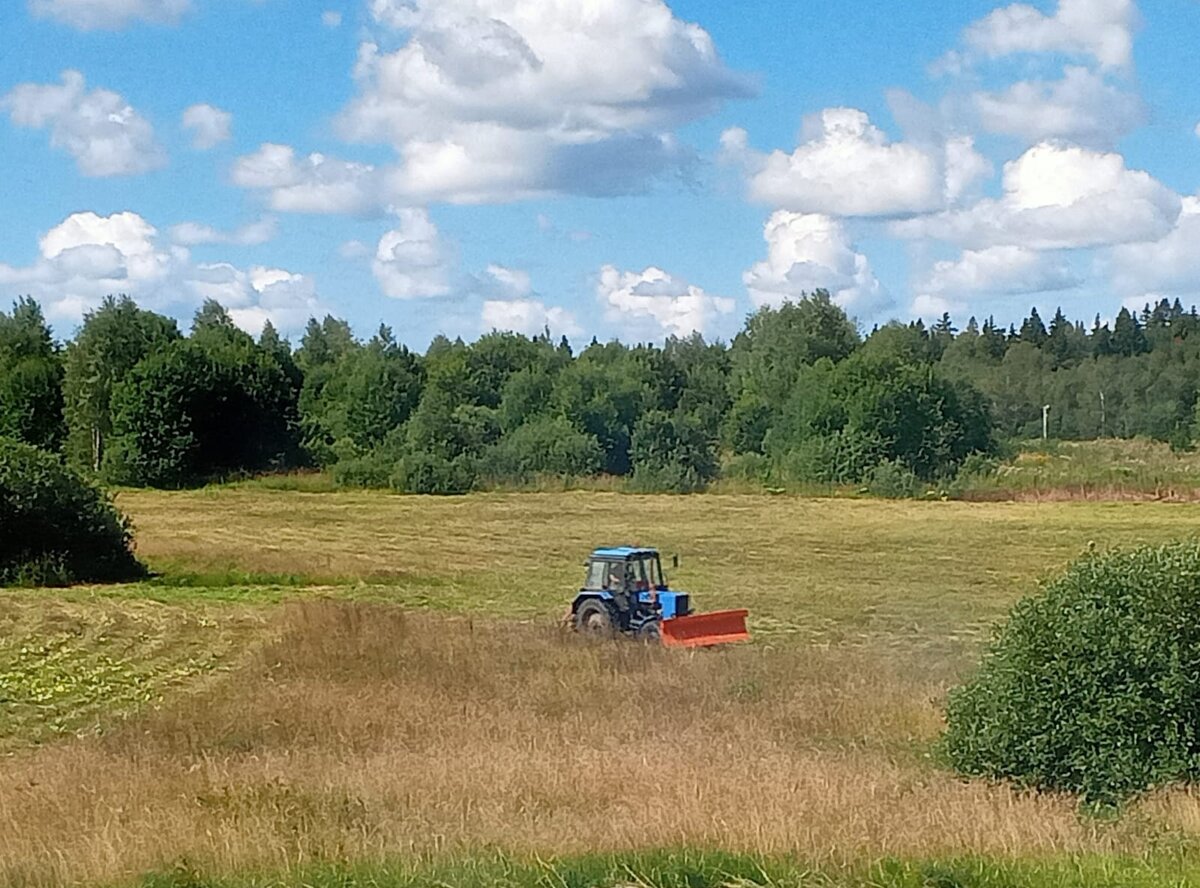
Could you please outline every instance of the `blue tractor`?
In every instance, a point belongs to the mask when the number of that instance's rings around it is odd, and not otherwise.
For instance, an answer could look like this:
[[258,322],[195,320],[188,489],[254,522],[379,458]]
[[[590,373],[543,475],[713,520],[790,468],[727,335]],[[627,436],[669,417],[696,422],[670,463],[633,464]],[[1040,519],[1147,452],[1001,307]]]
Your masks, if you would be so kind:
[[748,611],[742,610],[696,615],[692,612],[689,594],[670,589],[663,571],[659,552],[654,548],[627,547],[597,548],[589,558],[585,582],[572,603],[571,620],[580,633],[592,636],[612,636],[620,633],[677,647],[701,647],[749,639],[745,621]]

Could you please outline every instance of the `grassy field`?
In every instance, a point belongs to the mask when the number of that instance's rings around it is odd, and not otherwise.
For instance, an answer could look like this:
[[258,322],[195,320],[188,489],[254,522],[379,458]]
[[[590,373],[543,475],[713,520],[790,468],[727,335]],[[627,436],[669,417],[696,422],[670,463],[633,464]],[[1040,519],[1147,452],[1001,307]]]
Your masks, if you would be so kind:
[[[0,594],[0,885],[340,886],[891,885],[1200,885],[1200,797],[1181,790],[1154,795],[1111,822],[1081,817],[1073,801],[956,780],[931,759],[944,692],[972,666],[990,625],[1043,575],[1086,550],[1192,535],[1200,507],[1181,503],[895,503],[760,496],[642,497],[598,493],[498,495],[432,499],[233,488],[174,494],[123,492],[118,501],[136,520],[140,551],[161,577],[133,586]],[[557,625],[591,546],[619,542],[654,544],[681,558],[672,578],[704,609],[747,605],[756,642],[745,647],[683,654],[629,644],[585,644]]]
[[960,486],[955,495],[970,500],[1000,500],[1015,499],[1118,501],[1123,500],[1147,500],[1194,501],[1200,499],[1200,452],[1174,452],[1167,444],[1143,439],[1078,442],[1029,442],[1011,459],[1003,463],[991,474],[970,479]]

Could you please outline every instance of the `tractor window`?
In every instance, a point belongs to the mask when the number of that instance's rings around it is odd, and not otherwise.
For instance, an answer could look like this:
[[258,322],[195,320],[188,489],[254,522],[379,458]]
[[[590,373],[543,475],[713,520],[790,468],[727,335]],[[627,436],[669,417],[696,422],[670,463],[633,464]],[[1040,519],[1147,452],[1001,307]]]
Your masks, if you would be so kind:
[[666,583],[662,571],[660,559],[657,556],[647,560],[647,565],[649,569],[650,586],[655,589],[666,589]]
[[634,586],[639,591],[648,591],[651,587],[647,571],[648,559],[639,559],[629,563],[630,579]]
[[590,590],[600,590],[605,588],[606,583],[608,576],[608,563],[599,560],[589,562],[587,576],[584,588]]

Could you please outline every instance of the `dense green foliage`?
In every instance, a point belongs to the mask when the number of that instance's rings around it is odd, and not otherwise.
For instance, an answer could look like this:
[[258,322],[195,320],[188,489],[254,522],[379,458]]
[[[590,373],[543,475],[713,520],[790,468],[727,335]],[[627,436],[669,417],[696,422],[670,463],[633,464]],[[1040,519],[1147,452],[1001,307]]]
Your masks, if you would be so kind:
[[0,437],[0,561],[0,585],[17,584],[51,585],[85,581],[112,581],[135,578],[144,573],[132,553],[132,539],[129,524],[100,490],[63,464],[60,457],[26,444]]
[[85,315],[82,328],[67,349],[65,378],[63,387],[65,414],[69,432],[67,454],[73,463],[99,471],[113,426],[111,402],[114,387],[140,362],[181,337],[174,321],[148,311],[141,310],[128,298],[114,299],[110,297],[96,310]]
[[954,766],[965,774],[1007,779],[1034,788],[1077,792],[1093,802],[1114,802],[1148,788],[1200,779],[1200,544],[1194,541],[1082,558],[1035,596],[1019,603],[997,636],[976,677],[949,697],[945,750]]
[[576,355],[565,340],[493,332],[470,344],[438,337],[423,355],[411,352],[385,326],[364,343],[338,318],[311,319],[295,351],[268,325],[257,344],[214,302],[201,309],[186,340],[171,320],[141,309],[127,298],[107,300],[86,318],[74,340],[60,352],[33,301],[18,301],[11,316],[0,314],[0,432],[66,454],[71,463],[122,483],[172,487],[278,468],[324,467],[340,484],[439,493],[604,474],[627,478],[639,490],[693,491],[722,476],[778,487],[835,485],[908,496],[951,481],[963,465],[987,466],[974,455],[994,455],[997,439],[1040,436],[1046,405],[1049,435],[1062,439],[1145,436],[1187,449],[1199,432],[1200,317],[1166,301],[1137,314],[1122,310],[1111,327],[1097,321],[1089,331],[1057,312],[1047,327],[1037,312],[1007,331],[972,319],[960,333],[946,316],[930,329],[919,322],[878,327],[865,337],[826,293],[755,312],[730,344],[670,338],[661,346],[593,342]]
[[111,400],[112,443],[103,461],[108,477],[118,482],[170,488],[229,473],[286,467],[297,459],[296,377],[288,372],[290,357],[281,357],[237,329],[224,311],[214,303],[204,307],[195,322],[191,338],[170,343],[136,364],[113,388]]
[[63,367],[60,354],[38,305],[30,299],[20,299],[15,303],[11,314],[0,313],[0,436],[5,436],[47,449],[56,449],[61,445],[65,432],[62,389]]

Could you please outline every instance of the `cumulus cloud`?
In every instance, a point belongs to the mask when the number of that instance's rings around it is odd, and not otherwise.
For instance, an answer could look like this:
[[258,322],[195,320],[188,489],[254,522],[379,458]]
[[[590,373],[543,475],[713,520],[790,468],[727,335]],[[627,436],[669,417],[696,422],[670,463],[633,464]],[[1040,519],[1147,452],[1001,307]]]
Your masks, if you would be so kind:
[[316,292],[315,281],[310,277],[280,269],[258,266],[243,270],[226,263],[198,265],[189,274],[186,285],[198,300],[213,298],[225,306],[237,327],[257,336],[268,321],[283,332],[301,330],[309,318],[320,315],[324,311]]
[[722,135],[723,157],[745,167],[751,199],[773,206],[802,213],[838,216],[901,216],[936,211],[956,201],[974,182],[990,172],[990,164],[975,151],[971,138],[959,137],[939,145],[889,141],[864,112],[849,108],[831,108],[804,120],[802,144],[789,154],[779,150],[765,155],[750,149],[745,131],[733,128]]
[[1183,198],[1182,209],[1175,226],[1165,237],[1158,241],[1117,246],[1112,250],[1109,261],[1114,287],[1121,295],[1134,299],[1139,306],[1151,298],[1164,295],[1200,298],[1200,252],[1196,249],[1200,241],[1200,195]]
[[185,246],[192,246],[210,244],[231,244],[247,246],[261,245],[274,239],[278,231],[278,222],[274,217],[266,216],[256,222],[250,223],[233,231],[225,232],[201,223],[185,222],[172,227],[170,231],[170,238],[173,243]]
[[322,24],[327,28],[335,29],[341,26],[343,19],[342,13],[335,10],[327,10],[322,13],[321,18]]
[[375,166],[330,158],[318,153],[298,158],[294,149],[287,145],[264,143],[255,153],[237,158],[230,175],[234,184],[244,188],[265,192],[269,206],[279,212],[330,214],[369,214],[379,212],[385,202],[380,190],[380,178]]
[[183,128],[191,133],[193,147],[198,150],[208,150],[231,138],[232,114],[208,104],[197,104],[189,107],[183,112],[181,123]]
[[777,305],[785,301],[794,301],[819,289],[827,290],[833,299],[850,313],[860,316],[871,316],[890,304],[890,298],[872,271],[867,257],[857,252],[849,240],[843,223],[826,215],[778,211],[771,216],[764,228],[764,237],[768,246],[768,257],[744,273],[743,278],[755,306]]
[[1088,247],[1159,240],[1172,230],[1181,208],[1180,197],[1145,172],[1128,169],[1121,154],[1096,152],[1082,147],[1044,141],[1004,167],[1002,198],[983,200],[965,209],[893,223],[892,232],[904,237],[933,238],[955,242],[974,250],[1003,244],[1041,250]]
[[591,0],[587,3],[547,3],[542,0],[375,0],[369,5],[381,40],[362,44],[354,73],[359,92],[340,117],[340,131],[351,140],[393,145],[399,159],[385,177],[391,199],[397,203],[505,201],[552,193],[600,195],[640,191],[652,177],[679,170],[691,156],[673,137],[674,128],[712,113],[726,99],[750,94],[750,82],[725,68],[709,35],[702,28],[676,19],[663,0]]
[[119,94],[105,89],[87,90],[84,76],[76,70],[63,71],[61,84],[20,84],[0,99],[0,109],[8,113],[15,125],[37,129],[50,129],[52,146],[66,151],[74,158],[80,174],[91,177],[102,177],[134,175],[160,168],[166,163],[166,155],[156,140],[152,125],[134,110]]
[[516,332],[531,336],[539,334],[548,328],[552,335],[576,336],[583,332],[572,313],[562,307],[548,306],[543,301],[527,298],[485,300],[481,310],[481,321],[484,329]]
[[532,281],[528,272],[493,264],[487,267],[486,271],[495,288],[499,290],[502,295],[513,298],[519,298],[527,296],[532,292]]
[[[702,289],[653,266],[641,272],[622,272],[612,266],[605,266],[601,269],[597,292],[598,299],[606,310],[607,318],[631,332],[632,338],[643,341],[665,335],[684,337],[696,332],[705,333],[717,317],[731,314],[736,306],[733,299],[709,294]],[[656,328],[647,330],[643,321],[651,321]]]
[[583,332],[572,312],[560,306],[549,306],[534,295],[531,277],[528,272],[496,264],[487,266],[484,276],[478,281],[479,289],[485,296],[481,309],[480,318],[483,329],[518,332],[529,336],[540,334],[548,328],[553,335],[575,336]]
[[981,250],[965,250],[958,259],[936,262],[916,287],[913,312],[922,316],[938,315],[946,311],[962,311],[969,297],[1005,295],[1059,291],[1077,286],[1080,282],[1061,256],[1017,246],[996,246]]
[[1139,15],[1134,0],[1060,0],[1055,13],[1049,16],[1029,5],[1020,3],[997,9],[981,20],[969,26],[964,36],[969,49],[989,59],[1021,53],[1057,52],[1092,57],[1104,67],[1121,69],[1132,63],[1133,35],[1139,24]]
[[1045,139],[1064,139],[1088,145],[1108,147],[1121,136],[1142,124],[1145,119],[1145,108],[1140,98],[1109,83],[1100,75],[1082,67],[1068,66],[1059,82],[1022,81],[999,93],[978,92],[974,97],[974,106],[983,127],[989,132],[1015,136],[1032,143]]
[[106,295],[121,293],[130,295],[148,308],[186,316],[206,298],[216,298],[229,308],[233,317],[242,327],[255,333],[268,318],[283,330],[299,330],[308,316],[320,310],[312,278],[276,269],[253,268],[245,271],[228,264],[195,264],[185,246],[163,242],[157,229],[135,212],[124,212],[105,217],[88,211],[71,215],[40,238],[38,259],[30,266],[16,267],[0,263],[0,284],[14,286],[40,300],[50,320],[76,324],[87,310],[95,308]]
[[81,30],[118,30],[136,21],[143,21],[160,24],[175,24],[191,7],[191,0],[29,0],[29,8],[34,15],[52,19]]
[[421,209],[402,209],[397,212],[398,226],[381,236],[372,265],[374,276],[385,294],[392,298],[405,299],[429,298],[449,295],[452,291],[451,282],[455,261],[452,248],[446,244],[426,211]]

